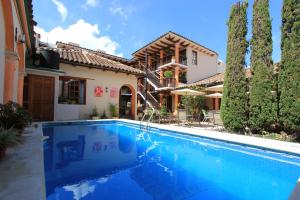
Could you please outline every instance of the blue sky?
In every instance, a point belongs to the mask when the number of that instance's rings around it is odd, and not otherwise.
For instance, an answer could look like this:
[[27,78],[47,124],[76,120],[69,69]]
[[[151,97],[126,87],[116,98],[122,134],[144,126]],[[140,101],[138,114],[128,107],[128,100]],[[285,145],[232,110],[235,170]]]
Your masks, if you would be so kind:
[[[34,10],[34,16],[38,24],[36,31],[42,34],[42,41],[47,41],[53,43],[58,40],[66,42],[70,41],[78,43],[88,48],[105,50],[106,52],[125,57],[131,59],[131,53],[161,35],[170,30],[181,34],[193,40],[218,52],[221,60],[225,61],[226,57],[227,27],[226,25],[231,5],[238,0],[186,0],[184,1],[176,0],[82,0],[33,0]],[[280,61],[280,38],[281,12],[282,0],[270,0],[270,5],[273,30],[273,58],[275,62]],[[248,24],[249,28],[248,38],[251,38],[251,21],[253,0],[249,0],[248,19]],[[249,65],[249,54],[247,61]]]

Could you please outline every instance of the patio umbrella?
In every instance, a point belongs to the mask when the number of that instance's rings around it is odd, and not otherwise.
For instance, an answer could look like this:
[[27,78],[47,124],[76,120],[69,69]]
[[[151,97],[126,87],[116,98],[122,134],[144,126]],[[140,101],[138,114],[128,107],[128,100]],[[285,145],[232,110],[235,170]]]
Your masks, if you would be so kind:
[[205,93],[203,92],[198,91],[189,89],[187,88],[183,89],[181,89],[172,91],[171,93],[174,94],[185,96],[196,96],[205,95]]
[[[182,89],[171,91],[172,94],[175,94],[185,96],[198,96],[205,95],[205,93],[203,92],[198,91],[186,88],[184,89]],[[185,101],[185,102],[186,114],[187,112],[187,101]]]
[[222,93],[220,93],[216,92],[218,93],[214,93],[206,95],[204,96],[207,98],[222,98]]
[[212,87],[208,87],[204,90],[208,91],[221,92],[223,91],[223,84],[219,84],[221,85],[210,86]]

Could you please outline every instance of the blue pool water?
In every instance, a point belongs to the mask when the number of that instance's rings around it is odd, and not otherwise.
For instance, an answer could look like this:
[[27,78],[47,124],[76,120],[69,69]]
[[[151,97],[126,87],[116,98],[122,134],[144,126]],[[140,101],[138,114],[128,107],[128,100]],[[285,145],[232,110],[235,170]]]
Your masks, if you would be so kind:
[[228,143],[155,129],[150,129],[148,133],[140,132],[139,127],[135,125],[111,121],[112,122],[61,124],[45,124],[43,129],[44,135],[49,137],[44,143],[45,173],[47,200],[153,200],[201,200],[205,199],[228,200],[287,200],[297,180],[300,176],[300,158],[296,156]]

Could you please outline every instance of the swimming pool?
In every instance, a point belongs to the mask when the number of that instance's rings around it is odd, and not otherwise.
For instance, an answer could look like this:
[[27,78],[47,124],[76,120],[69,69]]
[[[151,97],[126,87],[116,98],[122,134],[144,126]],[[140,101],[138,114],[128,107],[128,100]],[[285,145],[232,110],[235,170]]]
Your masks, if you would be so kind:
[[279,200],[288,199],[300,174],[300,157],[293,155],[275,152],[204,138],[185,135],[163,130],[152,128],[146,133],[140,130],[138,125],[114,121],[106,121],[104,122],[85,122],[44,124],[43,134],[48,137],[44,142],[44,158],[46,190],[47,200],[90,200],[94,199],[115,200],[146,200],[150,199],[161,200],[187,200],[208,199],[253,200],[266,199]]

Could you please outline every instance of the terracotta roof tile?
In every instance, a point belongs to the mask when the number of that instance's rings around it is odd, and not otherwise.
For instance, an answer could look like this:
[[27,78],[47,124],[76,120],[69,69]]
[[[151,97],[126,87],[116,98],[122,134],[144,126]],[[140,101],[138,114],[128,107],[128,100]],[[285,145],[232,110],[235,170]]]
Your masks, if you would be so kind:
[[[207,78],[197,81],[193,83],[187,84],[178,87],[181,88],[196,86],[200,86],[213,85],[221,83],[225,82],[224,81],[224,73],[220,73],[216,74]],[[251,77],[251,72],[250,68],[246,68],[248,69],[245,69],[245,74],[247,78]]]
[[56,52],[59,53],[60,58],[61,62],[71,63],[89,67],[92,67],[107,70],[138,75],[142,75],[145,73],[144,72],[140,70],[125,64],[124,63],[119,61],[115,58],[117,56],[112,56],[112,54],[110,58],[109,54],[103,53],[99,53],[96,51],[91,50],[84,48],[79,47],[70,45],[60,45],[64,43],[59,43],[61,44],[54,48],[47,46],[49,47],[40,47],[41,50],[45,49],[46,50],[51,50]]

